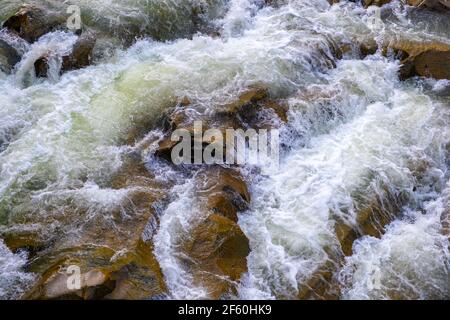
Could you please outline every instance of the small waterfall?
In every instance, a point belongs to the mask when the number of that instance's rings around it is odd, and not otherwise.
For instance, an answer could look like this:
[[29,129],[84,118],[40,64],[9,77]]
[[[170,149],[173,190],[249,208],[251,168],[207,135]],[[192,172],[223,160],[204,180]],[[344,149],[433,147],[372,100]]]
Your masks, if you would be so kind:
[[1,29],[0,32],[0,40],[4,41],[14,48],[20,55],[23,55],[30,50],[30,44],[21,38],[14,35],[5,29]]
[[177,250],[181,245],[184,239],[189,236],[189,232],[198,220],[202,218],[198,216],[199,209],[196,209],[195,198],[193,194],[193,179],[188,179],[184,184],[176,186],[172,191],[175,198],[168,206],[162,214],[159,230],[154,238],[155,250],[155,254],[163,271],[167,285],[169,288],[171,295],[174,299],[198,299],[207,298],[207,293],[205,289],[197,287],[193,284],[193,280],[189,272],[184,269],[181,260],[190,258],[184,256]]
[[44,57],[47,61],[48,67],[47,76],[50,81],[57,82],[60,75],[62,63],[62,57],[71,54],[73,46],[78,38],[75,34],[68,32],[56,31],[43,36],[36,42],[30,45],[29,50],[25,52],[22,59],[16,67],[15,75],[16,77],[16,82],[20,85],[30,85],[36,81],[35,66],[35,62],[39,59]]

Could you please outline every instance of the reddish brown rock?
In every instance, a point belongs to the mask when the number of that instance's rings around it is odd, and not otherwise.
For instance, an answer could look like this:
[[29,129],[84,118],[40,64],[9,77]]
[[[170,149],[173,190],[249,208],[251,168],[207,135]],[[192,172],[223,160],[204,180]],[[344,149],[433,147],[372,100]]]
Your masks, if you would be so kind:
[[199,221],[182,245],[182,250],[189,258],[187,264],[196,284],[207,289],[209,293],[209,297],[215,299],[236,293],[236,282],[247,269],[247,257],[250,251],[248,239],[237,224],[237,212],[245,210],[248,206],[250,198],[246,185],[241,176],[233,170],[219,167],[213,167],[199,172],[196,177],[197,194],[200,204]]
[[92,60],[92,54],[96,41],[96,37],[92,34],[86,33],[81,35],[74,45],[73,49],[71,54],[63,57],[62,71],[68,71],[87,67],[91,64]]
[[412,6],[419,7],[427,8],[440,11],[443,12],[448,12],[449,9],[450,11],[450,1],[448,0],[407,0],[407,3]]
[[391,2],[393,0],[363,0],[363,3],[365,7],[372,6],[370,5],[382,6]]
[[3,27],[18,34],[22,38],[31,43],[35,41],[45,34],[59,28],[63,27],[67,19],[64,14],[50,11],[49,10],[36,5],[25,4],[20,7],[18,12],[3,23]]

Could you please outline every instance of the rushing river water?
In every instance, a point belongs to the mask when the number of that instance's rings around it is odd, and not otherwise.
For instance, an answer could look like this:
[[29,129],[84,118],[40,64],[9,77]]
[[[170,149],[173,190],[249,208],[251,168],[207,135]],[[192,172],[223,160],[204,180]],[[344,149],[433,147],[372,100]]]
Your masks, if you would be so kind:
[[[233,100],[240,91],[251,85],[262,83],[268,86],[272,97],[284,99],[289,106],[288,123],[281,129],[284,151],[279,168],[258,175],[244,167],[242,171],[250,185],[252,199],[250,209],[239,216],[239,224],[251,243],[247,271],[238,285],[238,298],[288,299],[297,297],[301,286],[329,261],[336,263],[331,280],[341,287],[341,299],[450,299],[450,258],[448,238],[442,231],[442,218],[449,209],[448,147],[450,142],[448,80],[416,79],[400,82],[397,73],[401,63],[392,55],[383,56],[381,50],[361,60],[358,44],[395,41],[438,42],[450,44],[449,22],[437,17],[424,29],[421,15],[413,14],[395,1],[382,9],[382,20],[376,20],[376,10],[363,8],[360,4],[344,1],[331,7],[326,0],[305,1],[301,0],[272,1],[273,6],[265,6],[263,0],[167,0],[161,1],[82,0],[71,2],[80,5],[87,21],[111,32],[110,39],[130,33],[134,36],[145,34],[153,37],[139,39],[128,49],[117,49],[96,57],[93,66],[59,75],[57,60],[50,68],[48,79],[34,78],[33,63],[47,50],[62,55],[73,46],[77,36],[64,31],[53,31],[31,45],[15,44],[25,53],[11,74],[0,73],[0,225],[3,230],[34,228],[45,235],[72,226],[64,224],[64,210],[74,204],[85,207],[92,216],[123,198],[127,190],[110,190],[109,177],[121,167],[128,148],[122,141],[138,119],[154,120],[180,97],[188,97],[203,112],[214,112],[214,107]],[[208,298],[208,291],[194,284],[177,251],[177,242],[196,216],[196,204],[192,194],[193,180],[164,170],[156,170],[159,179],[173,181],[171,203],[161,210],[160,223],[154,239],[154,250],[172,298]],[[379,238],[367,235],[357,239],[349,256],[343,254],[334,227],[339,220],[356,226],[358,213],[376,202],[382,206],[397,198],[395,218]],[[23,270],[28,254],[24,251],[12,254],[0,239],[0,298],[17,298],[36,278]],[[20,1],[0,0],[0,19],[4,19],[14,11]],[[336,59],[336,49],[345,46],[349,48],[340,60]]]

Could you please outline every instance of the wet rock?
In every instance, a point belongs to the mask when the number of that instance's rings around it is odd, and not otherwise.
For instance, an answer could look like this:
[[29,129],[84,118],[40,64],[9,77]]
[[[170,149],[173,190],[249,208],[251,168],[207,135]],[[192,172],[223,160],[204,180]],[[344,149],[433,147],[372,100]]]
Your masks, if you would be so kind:
[[362,58],[366,57],[366,56],[375,54],[377,52],[378,48],[378,46],[376,42],[374,41],[370,41],[372,42],[362,43],[360,46],[360,50]]
[[[153,254],[151,239],[142,237],[149,225],[157,225],[157,218],[154,211],[154,203],[163,198],[164,194],[161,187],[155,183],[152,176],[139,161],[129,161],[113,179],[111,192],[123,194],[116,202],[103,209],[97,207],[95,215],[88,216],[89,207],[85,208],[79,204],[73,212],[65,212],[75,220],[67,224],[67,229],[46,245],[44,250],[37,252],[27,268],[28,272],[33,272],[40,276],[38,282],[23,298],[32,299],[145,299],[166,294],[166,290],[162,274],[157,261]],[[79,266],[81,275],[81,289],[68,288],[67,283],[71,276],[69,272],[71,266]]]
[[30,257],[33,257],[36,252],[42,251],[45,247],[47,242],[41,231],[37,225],[24,225],[18,224],[10,228],[0,227],[0,237],[6,245],[12,252],[16,252],[22,250],[26,250],[29,254]]
[[204,210],[223,216],[235,222],[238,220],[237,213],[248,209],[248,205],[250,201],[250,195],[242,176],[238,173],[230,169],[226,169],[221,167],[214,167],[200,171],[197,175],[197,196],[204,200]]
[[404,40],[394,40],[386,41],[386,43],[382,44],[383,48],[382,52],[387,55],[391,52],[398,58],[401,60],[402,65],[399,71],[399,75],[401,79],[406,79],[415,76],[432,77],[438,79],[450,79],[449,65],[450,63],[450,45],[442,42],[435,41],[419,42],[412,40],[402,39]]
[[[333,278],[335,273],[338,269],[339,263],[334,262],[330,259],[317,269],[309,279],[306,283],[300,285],[298,295],[297,293],[297,298],[301,300],[338,300],[340,295],[339,294],[339,286],[337,282]],[[335,259],[338,261],[340,259]]]
[[236,292],[236,283],[247,269],[247,257],[250,251],[248,239],[237,224],[237,212],[245,210],[249,206],[250,196],[243,178],[233,170],[220,167],[212,167],[200,171],[196,177],[196,192],[200,203],[199,221],[182,245],[182,250],[189,258],[187,264],[196,284],[207,289],[210,298],[217,299]]
[[[171,140],[173,132],[177,130],[186,130],[190,133],[192,140],[192,148],[194,148],[194,121],[202,121],[202,134],[209,128],[211,124],[208,118],[192,109],[187,100],[179,102],[175,108],[165,113],[160,121],[160,125],[165,131],[165,136],[160,142],[155,154],[158,157],[165,159],[170,162],[172,161],[171,157],[172,149],[180,142]],[[192,155],[195,153],[192,149]]]
[[[194,121],[201,121],[203,134],[207,129],[217,129],[222,132],[224,138],[226,138],[226,129],[268,129],[279,128],[282,124],[287,122],[287,115],[288,107],[281,102],[270,99],[267,87],[259,85],[249,88],[239,95],[233,102],[215,107],[216,112],[211,115],[206,115],[198,113],[195,108],[191,108],[190,103],[187,99],[183,99],[177,106],[177,107],[166,113],[161,121],[166,132],[165,138],[160,141],[159,146],[154,155],[165,159],[171,162],[171,155],[172,149],[179,143],[171,140],[171,136],[174,131],[178,129],[184,129],[191,133],[192,141],[194,141]],[[212,141],[203,141],[203,147],[208,146]],[[223,150],[225,155],[227,150]]]
[[[47,250],[46,256],[40,256],[37,260],[30,263],[29,270],[42,275],[34,288],[23,298],[32,299],[119,299],[145,299],[165,293],[165,285],[159,266],[152,252],[153,248],[151,244],[145,243],[142,239],[138,239],[135,245],[131,246],[124,240],[121,249],[117,249],[121,246],[115,244],[111,249],[105,242],[104,236],[99,236],[97,243],[91,245],[88,241],[77,246],[66,246],[55,249]],[[67,286],[73,279],[72,266],[80,267],[80,289]],[[104,233],[105,229],[98,231]],[[119,237],[118,241],[124,239]]]
[[405,55],[410,56],[416,56],[423,52],[430,51],[441,51],[443,52],[450,51],[450,45],[446,43],[435,41],[423,41],[419,42],[413,40],[403,39],[401,40],[391,40],[383,44],[384,50],[391,49],[395,51],[404,52]]
[[[443,235],[447,237],[450,241],[450,182],[448,182],[447,185],[446,189],[444,191],[444,211],[442,212],[440,220],[442,225],[442,231]],[[449,246],[450,248],[450,243]]]
[[288,106],[282,102],[268,99],[264,99],[247,105],[242,106],[238,111],[237,116],[243,122],[244,128],[261,129],[267,129],[267,130],[280,128],[283,124],[288,122]]
[[0,40],[0,70],[6,73],[10,73],[13,67],[19,62],[21,58],[19,54],[16,49],[15,49],[5,41],[1,39]]
[[236,113],[240,109],[246,105],[268,98],[268,88],[262,85],[256,85],[251,87],[247,90],[241,94],[239,96],[236,100],[231,103],[227,104],[223,106],[219,107],[219,109],[229,113]]
[[76,69],[80,69],[86,67],[90,65],[92,61],[92,55],[96,40],[95,36],[92,34],[86,33],[81,35],[77,41],[74,45],[72,52],[69,56],[63,56],[62,71],[67,71]]
[[422,7],[440,11],[443,12],[448,12],[449,9],[450,11],[450,1],[446,0],[407,0],[407,3],[412,6],[418,7]]
[[104,298],[109,299],[126,299],[130,300],[154,298],[165,295],[166,291],[164,281],[158,262],[152,253],[153,251],[153,244],[146,242],[140,240],[135,252],[134,252],[130,262],[122,269],[114,274],[112,278],[115,282],[114,290]]
[[370,5],[382,6],[391,2],[393,0],[364,0],[362,1],[365,7],[372,6]]
[[388,198],[392,200],[392,202],[384,200],[374,200],[372,204],[366,205],[358,211],[356,222],[355,226],[350,225],[344,221],[343,221],[338,218],[335,227],[335,231],[343,252],[346,256],[350,256],[352,253],[352,247],[355,240],[362,236],[366,236],[367,235],[375,237],[380,237],[384,232],[384,227],[395,219],[395,213],[400,211],[399,200],[395,199],[393,195]]
[[444,51],[430,50],[421,53],[417,55],[409,57],[402,62],[402,66],[400,70],[400,78],[405,79],[410,77],[415,76],[429,77],[437,79],[450,79],[450,51]]
[[[357,208],[356,224],[351,224],[337,216],[335,218],[335,226],[334,226],[339,248],[324,248],[329,258],[323,265],[319,266],[307,282],[300,285],[299,292],[297,296],[300,299],[308,299],[331,300],[339,299],[340,295],[340,286],[336,275],[342,265],[343,265],[345,256],[351,256],[353,252],[353,243],[359,238],[363,236],[371,236],[380,238],[384,234],[385,226],[392,222],[400,211],[407,199],[401,194],[395,194],[391,193],[386,190],[384,199],[375,198],[368,204],[362,205],[361,208]],[[365,201],[360,202],[365,203]]]
[[[43,289],[44,291],[45,298],[51,299],[55,298],[62,297],[69,295],[73,293],[73,289],[70,289],[68,285],[70,282],[69,273],[64,273],[64,269],[60,269],[48,278]],[[80,275],[80,284],[82,289],[76,291],[76,295],[81,298],[86,297],[86,292],[88,289],[102,285],[106,281],[107,275],[99,270],[91,270],[87,272]]]
[[48,61],[47,57],[42,57],[35,61],[34,65],[35,73],[37,77],[47,77],[49,68]]
[[[420,8],[424,8],[431,9],[443,12],[447,12],[450,8],[450,1],[446,0],[405,0],[408,5]],[[391,0],[362,0],[363,5],[367,8],[372,5],[380,6],[380,7],[393,1]],[[329,0],[330,3],[335,3],[335,0]]]
[[287,123],[287,115],[288,107],[281,102],[270,99],[268,87],[261,85],[254,85],[244,92],[232,103],[218,107],[218,115],[221,116],[226,115],[234,117],[239,127],[243,128],[264,129],[278,128],[283,123]]
[[43,35],[56,29],[64,27],[67,19],[64,14],[57,13],[36,5],[25,4],[21,6],[18,12],[3,23],[3,27],[18,34],[22,38],[31,43],[35,41]]
[[[69,55],[62,57],[61,73],[68,71],[79,69],[87,67],[91,64],[92,60],[92,55],[96,40],[95,36],[92,34],[82,34],[79,38],[74,45],[72,51]],[[47,77],[49,68],[48,62],[48,58],[45,56],[37,60],[34,64],[35,72],[37,77]]]

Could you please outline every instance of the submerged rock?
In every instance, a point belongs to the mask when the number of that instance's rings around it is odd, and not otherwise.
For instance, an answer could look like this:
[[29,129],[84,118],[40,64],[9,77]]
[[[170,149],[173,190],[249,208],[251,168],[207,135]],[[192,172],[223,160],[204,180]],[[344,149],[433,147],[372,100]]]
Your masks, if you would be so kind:
[[21,58],[19,54],[15,48],[10,45],[5,41],[1,39],[0,40],[0,71],[2,71],[6,73],[10,73],[13,67],[19,62]]
[[448,12],[449,9],[450,11],[450,1],[446,0],[407,0],[407,3],[412,6],[419,7],[423,7],[440,11],[444,12]]
[[196,176],[196,193],[200,203],[199,221],[182,245],[182,252],[189,258],[186,262],[194,278],[196,285],[206,288],[210,298],[217,299],[235,293],[236,283],[247,269],[247,257],[250,252],[249,241],[238,225],[237,213],[248,208],[250,197],[246,184],[240,174],[233,170],[220,167],[212,167],[201,170]]
[[96,43],[96,37],[92,34],[86,33],[80,36],[80,37],[74,45],[73,49],[71,54],[63,57],[62,67],[62,71],[68,71],[76,69],[80,69],[86,67],[90,65],[92,61],[92,56],[94,47]]
[[20,7],[18,12],[3,23],[3,27],[18,34],[22,38],[31,43],[34,42],[43,35],[56,29],[63,27],[66,22],[67,18],[64,14],[57,13],[36,5],[25,4]]
[[[171,140],[171,135],[175,130],[182,129],[189,131],[191,133],[192,141],[194,141],[194,121],[202,121],[202,129],[203,133],[209,129],[218,129],[226,139],[226,129],[268,129],[279,128],[282,124],[287,122],[287,113],[288,107],[281,102],[271,99],[267,87],[260,85],[256,85],[250,87],[242,92],[233,102],[222,105],[219,105],[214,108],[215,112],[210,115],[201,114],[192,109],[191,102],[186,99],[181,100],[179,104],[173,109],[166,113],[161,120],[162,126],[165,130],[165,137],[159,143],[159,147],[154,154],[171,162],[171,155],[172,149],[179,143]],[[213,141],[202,141],[204,149]],[[226,155],[227,150],[224,149],[223,154]]]
[[[43,248],[37,252],[27,266],[27,271],[39,275],[38,283],[22,298],[35,299],[144,299],[164,295],[166,290],[162,274],[153,252],[152,240],[142,236],[149,226],[157,223],[153,205],[163,197],[163,193],[143,165],[131,160],[112,181],[111,197],[115,192],[120,198],[103,209],[97,208],[96,215],[89,215],[89,209],[79,204],[73,212],[65,212],[74,220],[66,225],[68,229],[48,240]],[[81,288],[71,288],[66,284],[72,280],[70,271],[74,266],[80,269]]]
[[393,0],[364,0],[362,1],[365,7],[372,6],[370,5],[382,6],[391,2]]

